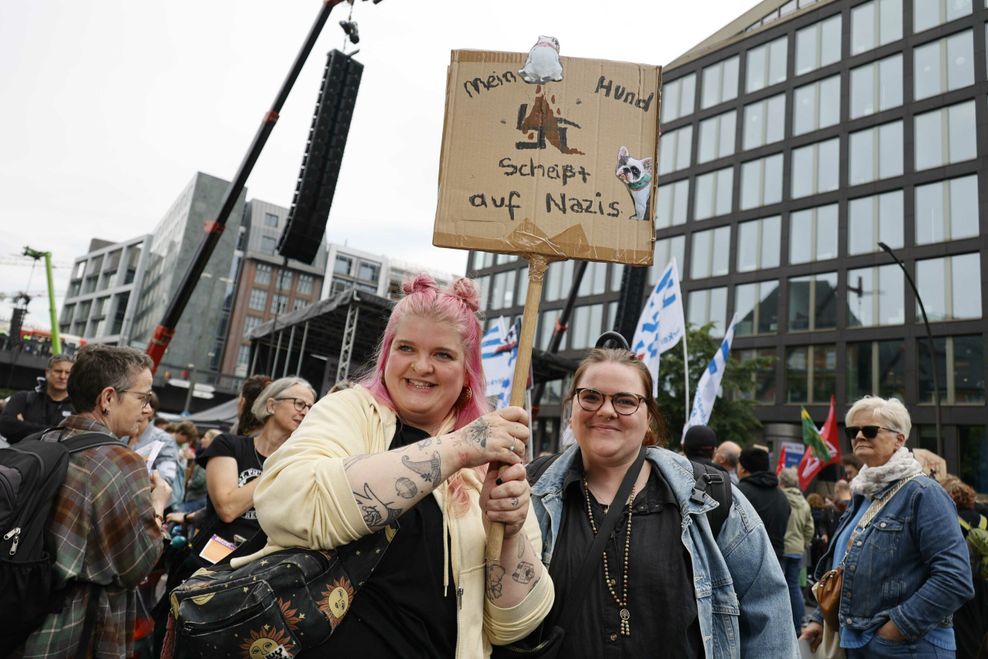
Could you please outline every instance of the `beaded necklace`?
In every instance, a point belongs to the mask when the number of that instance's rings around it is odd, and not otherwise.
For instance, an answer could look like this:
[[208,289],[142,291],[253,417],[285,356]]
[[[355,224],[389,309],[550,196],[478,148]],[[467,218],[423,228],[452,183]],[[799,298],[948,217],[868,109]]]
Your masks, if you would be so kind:
[[[614,601],[619,608],[620,624],[620,633],[624,636],[630,636],[630,618],[628,590],[630,567],[630,546],[632,526],[632,508],[637,486],[633,486],[627,502],[627,512],[628,518],[624,549],[621,597],[618,597],[614,587],[614,583],[609,576],[608,560],[606,549],[602,554],[605,583]],[[586,511],[594,536],[598,533],[597,527],[590,502],[590,489],[585,477],[584,486]]]

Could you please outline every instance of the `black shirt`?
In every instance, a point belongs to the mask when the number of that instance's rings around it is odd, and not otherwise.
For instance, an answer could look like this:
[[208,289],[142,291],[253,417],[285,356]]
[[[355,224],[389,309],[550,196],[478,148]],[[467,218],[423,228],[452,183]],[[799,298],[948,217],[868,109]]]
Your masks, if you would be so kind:
[[[451,573],[448,579],[449,584],[446,594],[443,588],[445,564],[443,546],[443,514],[435,498],[430,493],[399,518],[399,530],[371,577],[356,594],[350,610],[334,633],[328,646],[333,656],[375,658],[384,657],[416,658],[451,657],[455,655],[457,635],[457,604],[456,587]],[[390,448],[405,446],[426,438],[430,433],[399,424]]]
[[[205,469],[210,459],[217,457],[233,457],[236,461],[239,486],[243,486],[257,478],[261,475],[263,467],[262,459],[255,449],[253,438],[245,436],[224,433],[215,437],[212,443],[196,457],[196,463]],[[223,522],[217,515],[213,502],[207,497],[207,511],[205,520],[200,527],[201,531],[194,540],[192,545],[195,555],[199,554],[213,533],[230,542],[238,545],[243,541],[249,539],[260,530],[256,511],[253,506],[230,523]]]
[[[32,434],[58,425],[66,418],[75,413],[71,400],[67,397],[57,402],[49,397],[46,391],[20,391],[11,396],[0,418],[0,434],[11,444],[18,442]],[[18,414],[22,415],[23,421],[17,419]]]
[[[678,658],[703,657],[703,642],[699,627],[690,557],[682,541],[682,516],[673,493],[659,471],[653,466],[644,491],[636,495],[633,506],[628,596],[630,616],[630,637],[620,634],[619,608],[605,583],[603,564],[586,585],[571,583],[594,537],[587,516],[582,462],[578,457],[564,479],[564,517],[550,565],[550,574],[556,588],[556,604],[551,615],[553,619],[568,597],[583,597],[587,602],[567,625],[567,632],[560,656],[605,658],[672,657]],[[608,569],[615,593],[622,598],[624,552],[628,519],[625,512],[606,546]],[[591,493],[590,501],[597,527],[602,523],[605,511]]]

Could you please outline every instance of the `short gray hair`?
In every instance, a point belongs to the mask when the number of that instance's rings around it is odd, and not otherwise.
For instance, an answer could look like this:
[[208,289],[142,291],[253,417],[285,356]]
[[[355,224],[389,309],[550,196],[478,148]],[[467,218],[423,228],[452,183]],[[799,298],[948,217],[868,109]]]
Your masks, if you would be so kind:
[[308,381],[299,377],[284,377],[269,383],[258,395],[253,404],[251,411],[258,420],[263,423],[271,414],[267,408],[267,401],[270,399],[275,399],[288,389],[297,385],[302,385],[308,388],[312,392],[314,400],[317,396],[317,393]]
[[889,428],[904,435],[908,439],[911,429],[911,419],[908,411],[902,402],[895,398],[886,399],[879,397],[866,395],[854,403],[848,411],[845,417],[845,425],[852,425],[854,417],[860,413],[868,413],[883,420]]
[[778,475],[781,485],[786,488],[798,487],[799,481],[797,470],[795,467],[788,467],[780,471]]

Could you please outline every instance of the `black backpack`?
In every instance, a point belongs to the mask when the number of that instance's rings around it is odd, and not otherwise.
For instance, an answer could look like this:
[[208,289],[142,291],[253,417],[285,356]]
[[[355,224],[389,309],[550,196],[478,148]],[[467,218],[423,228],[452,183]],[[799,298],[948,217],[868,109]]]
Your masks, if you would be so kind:
[[[695,481],[694,489],[691,494],[691,500],[697,503],[702,503],[702,493],[707,492],[719,503],[718,507],[709,511],[706,515],[714,538],[717,537],[728,515],[732,502],[731,481],[727,473],[715,467],[690,460]],[[533,486],[548,468],[562,454],[554,454],[535,459],[526,466],[528,482]]]
[[46,532],[54,502],[66,478],[70,454],[102,445],[122,445],[120,441],[99,433],[84,433],[62,441],[40,441],[41,433],[37,433],[8,448],[0,449],[0,621],[0,656],[6,656],[22,644],[49,614],[60,609],[62,597],[54,588],[53,570],[54,556],[49,546]]

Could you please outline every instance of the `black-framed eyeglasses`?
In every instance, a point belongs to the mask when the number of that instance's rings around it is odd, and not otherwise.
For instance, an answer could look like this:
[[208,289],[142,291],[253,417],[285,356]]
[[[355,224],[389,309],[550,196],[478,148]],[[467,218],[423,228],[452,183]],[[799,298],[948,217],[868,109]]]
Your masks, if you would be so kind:
[[646,398],[635,393],[621,392],[608,395],[592,388],[577,388],[575,392],[577,400],[581,408],[589,412],[597,412],[609,397],[612,407],[616,413],[626,416],[634,414]]
[[153,391],[146,392],[130,390],[118,390],[122,393],[130,393],[135,395],[142,399],[142,407],[149,406],[151,402],[151,398],[153,394]]
[[293,397],[283,397],[279,398],[275,398],[276,401],[292,401],[295,411],[300,412],[310,409],[313,405],[308,403],[304,400],[299,398]]
[[856,438],[859,432],[863,435],[864,438],[871,440],[876,438],[880,431],[884,430],[890,432],[898,434],[900,432],[894,429],[880,426],[870,425],[865,426],[847,426],[845,429],[845,434],[850,441]]

